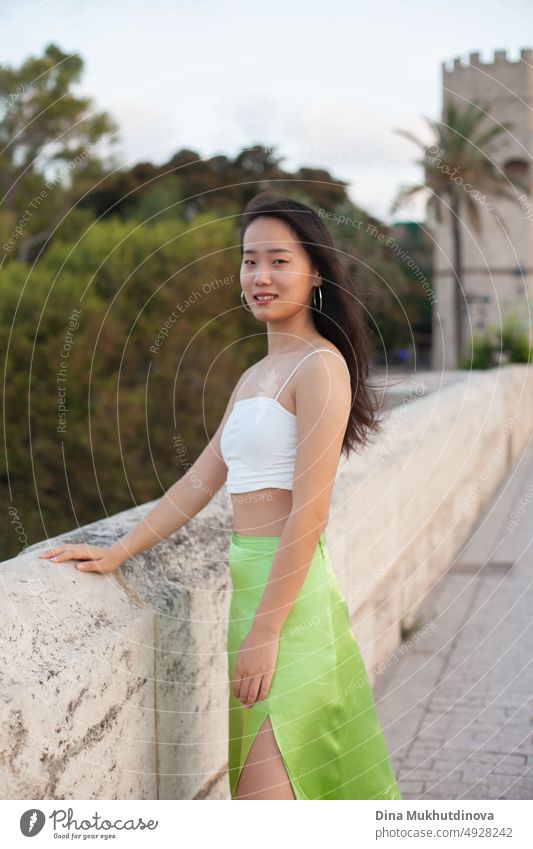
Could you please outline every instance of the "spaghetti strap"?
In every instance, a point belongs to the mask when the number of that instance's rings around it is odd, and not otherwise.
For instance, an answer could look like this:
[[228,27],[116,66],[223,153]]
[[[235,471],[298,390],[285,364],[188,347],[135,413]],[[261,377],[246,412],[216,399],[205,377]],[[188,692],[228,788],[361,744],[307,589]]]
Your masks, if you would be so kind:
[[338,357],[340,357],[347,366],[345,358],[335,351],[328,348],[317,348],[304,356],[297,364],[287,378],[275,396],[276,400],[298,368],[305,359],[315,353],[322,351],[331,353]]

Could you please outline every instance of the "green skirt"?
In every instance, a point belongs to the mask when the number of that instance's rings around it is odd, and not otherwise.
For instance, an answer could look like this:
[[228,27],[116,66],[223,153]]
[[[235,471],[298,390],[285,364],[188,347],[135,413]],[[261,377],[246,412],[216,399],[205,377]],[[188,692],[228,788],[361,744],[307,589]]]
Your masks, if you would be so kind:
[[395,800],[402,799],[389,757],[364,662],[352,632],[348,608],[330,561],[324,533],[320,538],[302,588],[282,628],[277,664],[267,698],[248,707],[233,696],[231,684],[240,647],[248,633],[267,582],[280,536],[244,536],[233,530],[229,550],[229,563],[232,585],[227,644],[228,651],[229,693],[228,769],[231,799],[236,799],[238,781],[257,733],[268,715],[296,799],[380,799]]

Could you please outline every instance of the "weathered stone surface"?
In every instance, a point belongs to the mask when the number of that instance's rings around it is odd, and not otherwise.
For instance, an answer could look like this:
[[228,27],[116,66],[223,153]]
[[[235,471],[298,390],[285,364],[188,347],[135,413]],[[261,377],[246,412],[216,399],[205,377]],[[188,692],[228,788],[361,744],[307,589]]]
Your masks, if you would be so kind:
[[149,798],[155,791],[155,764],[152,725],[154,702],[153,673],[153,651],[146,647],[146,636],[153,633],[153,613],[134,605],[114,577],[81,574],[71,565],[45,563],[28,552],[1,565],[5,593],[2,614],[3,673],[0,694],[0,793],[6,798]]

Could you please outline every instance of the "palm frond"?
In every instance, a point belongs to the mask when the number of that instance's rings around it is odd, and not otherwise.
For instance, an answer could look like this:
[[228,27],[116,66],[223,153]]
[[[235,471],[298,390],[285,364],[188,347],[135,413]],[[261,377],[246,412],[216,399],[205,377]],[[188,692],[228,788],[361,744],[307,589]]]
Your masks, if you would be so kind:
[[421,191],[428,189],[424,183],[409,187],[401,187],[391,205],[390,210],[390,214],[394,213],[410,199]]
[[498,124],[493,126],[484,132],[480,137],[475,140],[477,147],[481,149],[490,143],[495,138],[503,132],[507,131],[512,129],[514,125],[511,123],[506,123],[504,124]]
[[400,128],[396,128],[392,131],[410,141],[420,148],[425,154],[427,150],[427,145],[424,143],[410,132],[406,130]]

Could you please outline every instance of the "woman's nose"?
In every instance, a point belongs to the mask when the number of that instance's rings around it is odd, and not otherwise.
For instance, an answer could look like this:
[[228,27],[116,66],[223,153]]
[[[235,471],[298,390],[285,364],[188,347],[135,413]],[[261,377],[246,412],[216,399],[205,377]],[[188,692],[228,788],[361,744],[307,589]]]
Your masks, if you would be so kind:
[[270,283],[270,278],[268,269],[263,270],[257,269],[253,278],[255,282],[259,282]]

